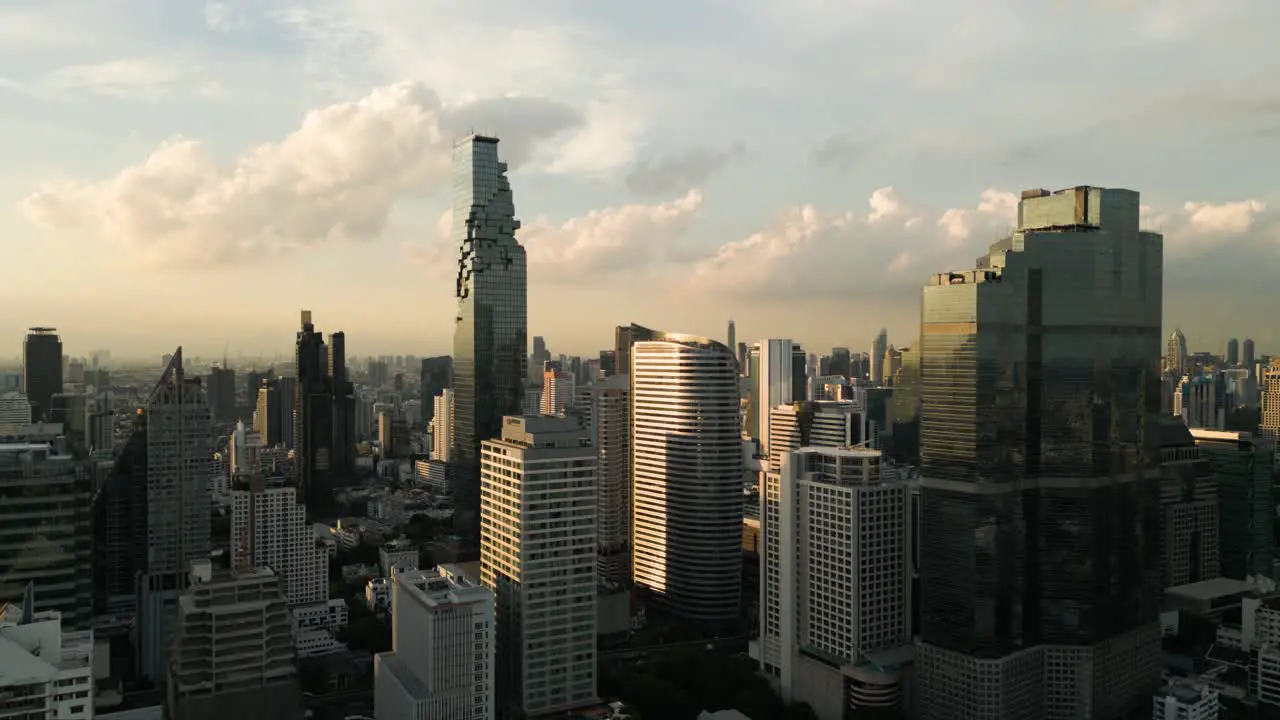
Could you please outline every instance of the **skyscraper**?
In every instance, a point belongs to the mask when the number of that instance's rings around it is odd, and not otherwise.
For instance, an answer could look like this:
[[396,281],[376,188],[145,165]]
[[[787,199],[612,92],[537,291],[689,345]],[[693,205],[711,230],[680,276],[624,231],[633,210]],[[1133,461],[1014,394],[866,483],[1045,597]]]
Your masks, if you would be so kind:
[[1250,372],[1251,376],[1256,372],[1255,363],[1256,363],[1255,346],[1255,341],[1251,338],[1245,338],[1242,345],[1242,365]]
[[585,706],[596,700],[596,455],[577,417],[507,417],[500,438],[484,441],[482,467],[483,498],[481,580],[496,595],[496,684],[502,717],[511,709],[518,709],[531,718]]
[[736,326],[734,320],[730,319],[728,322],[727,341],[727,347],[732,349],[736,347]]
[[598,471],[597,486],[598,567],[601,580],[620,586],[630,581],[631,484],[630,461],[630,386],[628,377],[613,375],[590,388],[590,419],[591,441],[596,451]]
[[455,502],[457,527],[465,542],[478,548],[480,490],[479,475],[481,442],[501,435],[503,416],[521,414],[527,370],[527,281],[525,252],[514,236],[519,227],[505,164],[498,159],[498,138],[472,135],[455,143],[453,152],[454,198],[452,235],[459,247],[456,295],[458,302],[454,338],[453,369],[455,458],[456,467]]
[[52,396],[63,391],[63,346],[55,328],[32,327],[25,339],[23,349],[23,369],[21,390],[31,404],[32,421],[41,421],[50,409]]
[[1235,338],[1230,338],[1227,343],[1226,356],[1225,360],[1228,367],[1235,367],[1239,365],[1240,356],[1239,355],[1240,348],[1239,341]]
[[222,423],[233,423],[236,419],[235,371],[228,368],[214,366],[210,371],[207,381],[207,394],[209,406],[215,422]]
[[145,426],[145,494],[141,513],[145,519],[145,557],[138,604],[138,634],[141,675],[158,682],[165,677],[166,663],[176,616],[176,601],[179,593],[186,588],[191,561],[208,559],[210,550],[209,464],[212,457],[212,417],[199,378],[185,377],[182,348],[178,347],[142,411],[147,415]]
[[1180,378],[1187,373],[1188,346],[1185,334],[1179,329],[1175,329],[1167,339],[1165,350],[1164,363],[1165,372]]
[[[921,397],[922,550],[921,643],[917,649],[918,715],[922,720],[959,719],[1117,718],[1147,703],[1160,678],[1158,493],[1162,276],[1162,237],[1139,229],[1139,195],[1134,191],[1080,187],[1056,192],[1024,191],[1014,235],[994,243],[973,270],[935,274],[922,293]],[[1080,677],[1106,677],[1106,683],[1080,683]]]
[[345,346],[345,333],[340,330],[331,334],[328,349],[329,358],[328,367],[332,392],[333,412],[332,467],[334,473],[340,476],[347,476],[353,471],[355,462],[355,391],[347,369]]
[[429,424],[435,416],[435,398],[445,390],[451,388],[452,360],[451,356],[436,356],[438,357],[423,358],[421,362],[420,395],[423,411],[423,425]]
[[333,486],[334,398],[332,378],[329,373],[330,358],[321,333],[315,330],[310,310],[301,312],[301,329],[297,334],[296,349],[297,380],[293,405],[294,445],[303,494],[310,518],[319,518],[327,515],[333,503]]
[[632,334],[649,338],[631,345],[632,490],[632,579],[676,613],[695,621],[727,621],[737,617],[740,597],[744,454],[742,443],[737,361],[730,349],[718,342],[695,336],[652,331],[632,325]]
[[885,356],[888,346],[887,331],[883,329],[876,335],[870,352],[871,372],[871,381],[874,386],[884,386],[886,377],[885,370]]
[[328,598],[328,553],[326,548],[316,543],[313,525],[307,521],[305,506],[301,504],[295,483],[282,477],[264,477],[261,473],[248,477],[237,478],[232,489],[231,548],[233,570],[244,572],[263,567],[271,567],[280,578],[281,591],[290,607],[326,602]]

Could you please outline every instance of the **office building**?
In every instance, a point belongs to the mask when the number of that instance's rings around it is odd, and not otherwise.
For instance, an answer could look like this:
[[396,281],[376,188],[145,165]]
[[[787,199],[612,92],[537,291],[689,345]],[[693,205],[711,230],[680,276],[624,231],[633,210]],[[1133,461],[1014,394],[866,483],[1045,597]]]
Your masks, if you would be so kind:
[[1228,367],[1238,367],[1240,358],[1239,352],[1240,348],[1239,341],[1235,338],[1230,338],[1227,343],[1227,347],[1225,360]]
[[323,334],[316,330],[310,311],[304,310],[301,314],[301,330],[297,333],[296,347],[297,380],[294,400],[292,404],[295,454],[303,494],[309,515],[313,519],[327,517],[331,511],[333,500],[334,387],[329,371],[330,356],[323,339]]
[[916,715],[923,720],[1037,720],[1088,717],[1111,720],[1147,707],[1160,679],[1159,570],[1160,389],[1162,290],[1162,237],[1139,229],[1139,195],[1127,190],[1080,187],[1055,192],[1024,191],[1014,234],[993,244],[972,270],[935,274],[922,293],[921,384],[921,475],[922,481],[921,624],[916,652]]
[[0,717],[15,720],[91,720],[94,716],[95,691],[94,682],[94,636],[92,630],[71,631],[64,627],[64,619],[57,610],[33,611],[32,588],[30,586],[21,604],[11,603],[0,608]]
[[1260,404],[1261,416],[1259,428],[1259,435],[1274,445],[1280,443],[1280,367],[1274,367],[1261,368],[1260,386],[1261,394]]
[[424,426],[431,423],[435,415],[436,407],[433,400],[445,390],[451,388],[452,360],[451,356],[437,356],[421,360],[420,397],[422,404],[422,422]]
[[1220,572],[1223,577],[1238,579],[1260,575],[1269,577],[1273,574],[1275,518],[1275,494],[1272,483],[1275,450],[1272,442],[1245,432],[1192,429],[1190,433],[1207,462],[1216,483],[1218,498]]
[[1153,695],[1153,720],[1219,720],[1219,691],[1206,686],[1200,686],[1185,680],[1170,680]]
[[[208,559],[211,547],[210,524],[209,465],[212,454],[212,418],[199,378],[185,377],[182,348],[178,347],[139,415],[145,415],[145,441],[140,448],[144,455],[145,495],[132,495],[129,488],[117,488],[125,516],[143,520],[141,549],[121,545],[121,536],[114,541],[117,550],[129,554],[146,553],[135,557],[133,570],[138,573],[137,632],[139,675],[155,682],[163,682],[177,614],[177,597],[186,588],[192,561]],[[117,474],[112,481],[138,478],[136,458],[128,462],[129,476]]]
[[236,419],[236,410],[235,371],[229,368],[216,366],[211,368],[210,373],[207,378],[207,398],[213,418],[216,423],[233,423]]
[[482,461],[481,552],[481,580],[496,597],[496,687],[500,717],[517,710],[527,717],[562,712],[596,702],[596,577],[596,453],[577,417],[507,417],[500,438],[484,441]]
[[6,436],[14,433],[31,422],[32,415],[31,404],[23,394],[18,392],[5,392],[0,394],[0,436]]
[[498,437],[503,431],[503,417],[522,413],[527,365],[527,282],[525,250],[514,237],[519,227],[505,164],[498,159],[498,138],[472,135],[456,143],[453,151],[454,197],[452,237],[459,247],[456,295],[458,302],[454,339],[453,366],[455,466],[455,525],[466,544],[479,547],[480,451],[482,441]]
[[882,329],[875,337],[870,353],[871,371],[871,382],[873,386],[880,387],[884,385],[886,380],[885,359],[888,347],[887,331]]
[[630,344],[632,446],[632,574],[634,583],[672,611],[688,619],[708,622],[731,621],[738,616],[740,595],[744,452],[740,431],[738,364],[728,347],[706,338],[648,330],[632,326],[633,334],[650,338]]
[[547,362],[551,361],[551,355],[547,347],[545,339],[541,336],[534,336],[532,339],[533,350],[529,357],[528,376],[529,381],[533,384],[541,385],[544,369]]
[[630,583],[631,480],[630,378],[613,374],[592,387],[590,397],[590,415],[591,443],[596,451],[598,473],[597,484],[597,562],[600,579],[613,587]]
[[31,404],[31,422],[42,421],[50,408],[50,402],[53,395],[63,392],[63,345],[54,328],[40,327],[32,327],[25,338],[23,349],[23,372],[20,390]]
[[766,339],[751,346],[746,373],[749,380],[745,434],[760,441],[766,448],[768,444],[767,430],[769,409],[778,405],[808,399],[807,357],[799,344],[785,339]]
[[780,486],[781,526],[774,529],[777,550],[764,553],[762,564],[777,566],[773,573],[780,581],[780,592],[769,595],[769,604],[762,607],[762,624],[776,634],[776,662],[764,668],[776,678],[784,699],[809,703],[821,717],[843,718],[846,705],[856,718],[861,712],[902,711],[904,702],[900,669],[895,666],[910,656],[911,580],[908,564],[912,533],[909,489],[896,473],[881,474],[880,451],[846,447],[807,447],[786,453],[772,479]]
[[296,381],[292,378],[279,378],[275,379],[264,379],[256,391],[256,406],[254,418],[254,429],[267,447],[282,444],[292,448],[292,404]]
[[93,561],[92,498],[94,483],[90,468],[46,440],[20,436],[0,440],[0,602],[20,602],[29,582],[35,589],[30,609],[37,612],[57,611],[68,629],[87,629],[91,625],[93,605]]
[[454,427],[453,423],[454,413],[454,398],[453,393],[450,389],[444,388],[432,400],[433,410],[429,428],[431,433],[432,441],[432,459],[444,463],[449,463],[454,442]]
[[1179,329],[1175,329],[1170,335],[1166,342],[1164,360],[1164,369],[1166,373],[1178,377],[1186,376],[1189,369],[1188,361],[1189,355],[1185,334]]
[[1160,571],[1162,589],[1194,583],[1220,577],[1218,480],[1191,431],[1174,417],[1165,416],[1161,418]]
[[540,414],[550,416],[563,415],[567,409],[574,405],[574,393],[577,386],[574,374],[563,369],[562,363],[555,361],[548,361],[545,365],[543,373],[543,390],[540,400],[541,404]]
[[445,566],[431,570],[409,570],[395,573],[389,580],[392,624],[392,651],[376,654],[374,671],[375,715],[376,720],[494,720],[495,625],[494,594],[487,588],[473,584],[455,567]]
[[213,569],[208,559],[192,562],[190,588],[180,596],[166,690],[165,715],[169,720],[222,720],[226,718],[270,718],[274,720],[302,720],[303,701],[294,663],[295,656],[289,615],[278,577],[268,568],[238,572]]
[[235,479],[231,495],[231,548],[233,569],[242,572],[264,567],[272,568],[279,578],[283,595],[290,608],[328,601],[328,549],[316,541],[314,526],[307,519],[305,505],[300,503],[295,483],[283,477],[264,477],[261,473]]
[[1176,387],[1173,406],[1173,414],[1181,418],[1187,427],[1219,430],[1224,429],[1228,413],[1234,409],[1234,399],[1227,391],[1225,375],[1221,373],[1211,373],[1203,375],[1184,377]]
[[1255,341],[1251,338],[1245,338],[1242,344],[1242,367],[1251,373],[1255,372],[1256,358]]
[[354,471],[356,435],[356,397],[354,385],[350,379],[346,361],[345,332],[339,331],[331,334],[327,348],[329,384],[332,389],[333,408],[332,413],[331,471],[338,476],[347,477]]

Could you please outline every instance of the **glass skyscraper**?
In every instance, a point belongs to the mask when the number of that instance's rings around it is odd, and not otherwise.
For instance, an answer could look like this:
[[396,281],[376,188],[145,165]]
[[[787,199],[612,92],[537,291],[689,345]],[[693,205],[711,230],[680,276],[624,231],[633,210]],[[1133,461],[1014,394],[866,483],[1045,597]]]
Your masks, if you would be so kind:
[[23,362],[22,389],[31,405],[32,422],[42,421],[51,408],[51,402],[53,395],[63,392],[63,345],[54,328],[32,327],[25,339],[23,349]]
[[453,357],[455,496],[456,517],[461,536],[474,548],[479,548],[479,455],[481,441],[500,437],[504,415],[521,415],[527,362],[527,275],[525,250],[514,237],[519,227],[505,164],[498,159],[498,138],[473,135],[456,142],[453,153],[453,237],[459,247],[456,295],[458,300]]
[[1162,237],[1139,229],[1139,194],[1133,191],[1080,187],[1052,193],[1038,189],[1023,193],[1014,234],[993,244],[972,270],[935,274],[923,292],[920,382],[920,425],[923,492],[921,645],[918,649],[919,717],[1003,720],[1122,716],[1147,701],[1160,680],[1158,619]]

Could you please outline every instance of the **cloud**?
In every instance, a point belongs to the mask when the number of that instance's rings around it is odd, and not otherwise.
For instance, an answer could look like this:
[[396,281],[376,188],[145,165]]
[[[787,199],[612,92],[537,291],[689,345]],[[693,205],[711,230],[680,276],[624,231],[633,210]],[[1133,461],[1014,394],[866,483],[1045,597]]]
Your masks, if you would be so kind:
[[703,146],[691,148],[680,154],[666,156],[654,162],[641,161],[631,170],[626,179],[627,186],[636,193],[647,196],[663,195],[693,187],[701,187],[708,178],[745,154],[745,144],[736,142],[725,148],[716,148]]
[[225,2],[211,1],[205,3],[204,10],[204,18],[205,24],[210,30],[226,32],[239,26],[240,20],[234,11]]
[[83,90],[106,96],[154,96],[164,89],[177,83],[186,73],[180,63],[156,58],[134,57],[96,63],[67,66],[54,71],[48,78],[48,84],[56,89],[67,90]]
[[[666,266],[680,259],[678,243],[694,224],[703,205],[703,191],[694,188],[678,198],[653,204],[631,204],[598,209],[560,222],[541,215],[524,222],[517,236],[527,253],[531,276],[540,281],[561,284],[588,284],[622,274],[635,278],[651,268]],[[445,210],[436,224],[436,239],[427,243],[406,245],[403,250],[411,261],[438,267],[453,256],[452,210]]]
[[813,146],[810,152],[811,160],[817,165],[838,170],[849,170],[864,158],[871,148],[870,142],[854,131],[845,131],[826,136]]
[[1251,199],[1246,201],[1225,203],[1217,205],[1203,202],[1187,202],[1183,208],[1187,216],[1187,223],[1191,229],[1199,233],[1237,235],[1248,231],[1253,225],[1257,215],[1266,210],[1266,203]]
[[[526,159],[533,144],[550,139],[573,124],[573,113],[547,100],[507,98],[454,107],[443,105],[434,92],[414,82],[378,88],[359,101],[336,104],[308,112],[298,128],[279,141],[261,145],[222,165],[201,141],[179,137],[164,143],[143,160],[97,182],[64,181],[48,184],[23,200],[20,207],[33,223],[58,232],[87,228],[138,253],[144,259],[164,264],[231,263],[293,248],[309,248],[328,241],[375,239],[381,235],[393,206],[402,199],[426,194],[442,186],[449,176],[452,141],[459,127],[490,117],[493,124],[509,127],[517,161]],[[531,118],[527,126],[519,122],[522,115]]]
[[943,232],[946,243],[953,248],[968,241],[974,233],[975,229],[980,227],[986,232],[1009,232],[1015,223],[1018,198],[1012,193],[989,188],[982,192],[980,200],[976,208],[955,208],[944,210],[935,223]]

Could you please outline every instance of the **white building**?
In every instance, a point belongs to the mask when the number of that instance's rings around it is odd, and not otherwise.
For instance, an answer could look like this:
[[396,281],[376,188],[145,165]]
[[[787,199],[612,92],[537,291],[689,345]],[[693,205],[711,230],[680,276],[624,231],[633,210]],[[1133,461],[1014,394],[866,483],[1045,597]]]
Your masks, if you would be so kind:
[[[93,655],[94,643],[92,631],[68,632],[62,629],[61,614],[55,610],[36,613],[24,617],[22,606],[10,604],[0,610],[0,717],[27,720],[87,720],[94,717]],[[31,603],[30,591],[25,602]]]
[[259,460],[259,454],[264,445],[261,436],[258,432],[246,427],[243,421],[238,421],[236,428],[229,439],[230,471],[231,476],[256,472],[260,467]]
[[718,342],[693,336],[649,331],[648,340],[633,343],[631,350],[632,490],[632,579],[671,610],[693,621],[729,621],[738,617],[740,596],[744,471],[738,380],[738,363],[731,350]]
[[576,708],[596,702],[596,455],[585,430],[574,417],[506,417],[501,438],[483,442],[481,454],[481,580],[496,594],[499,657],[513,659],[501,667],[497,677],[499,700],[531,717]]
[[783,455],[778,471],[768,471],[768,482],[779,498],[776,526],[766,523],[765,553],[761,554],[766,581],[761,612],[766,651],[764,668],[778,683],[785,699],[808,702],[822,719],[842,717],[846,703],[857,709],[902,709],[901,678],[888,660],[909,646],[912,595],[909,565],[911,534],[910,491],[895,475],[880,477],[880,451],[846,447],[806,447]]
[[329,549],[317,541],[313,526],[307,522],[305,505],[301,505],[295,485],[284,478],[265,478],[257,475],[250,478],[247,485],[233,490],[231,527],[232,561],[234,569],[241,571],[264,567],[272,568],[281,579],[284,594],[290,607],[295,607],[328,602]]
[[31,422],[31,405],[26,396],[17,392],[7,392],[0,395],[0,436],[10,435]]
[[494,596],[488,589],[469,582],[455,567],[445,566],[432,570],[398,573],[392,578],[393,650],[375,656],[375,717],[379,720],[490,720],[494,717],[495,621]]
[[1156,692],[1153,697],[1153,720],[1217,720],[1219,716],[1219,694],[1215,689],[1186,682],[1173,681],[1169,683]]
[[445,389],[433,399],[434,407],[430,430],[432,441],[431,459],[441,463],[449,463],[453,439],[454,405],[454,396],[452,390]]

